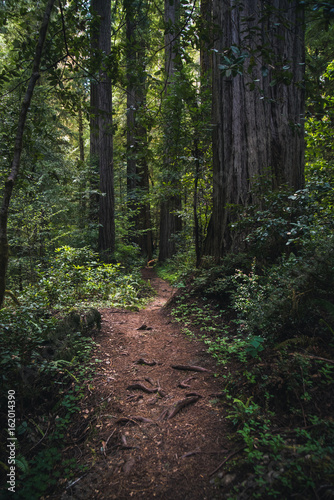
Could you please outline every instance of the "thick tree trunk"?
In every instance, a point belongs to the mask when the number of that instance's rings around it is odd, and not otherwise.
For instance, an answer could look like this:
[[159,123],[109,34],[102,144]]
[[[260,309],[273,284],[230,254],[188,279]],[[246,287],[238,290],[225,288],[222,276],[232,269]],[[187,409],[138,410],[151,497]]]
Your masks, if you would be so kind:
[[[222,35],[216,42],[213,69],[213,213],[206,242],[206,251],[218,258],[230,251],[237,251],[243,248],[242,235],[232,232],[230,225],[234,218],[230,205],[246,206],[256,201],[250,193],[255,179],[262,174],[272,179],[272,189],[284,184],[296,190],[303,186],[304,149],[303,129],[304,109],[303,75],[304,49],[303,12],[298,7],[298,1],[280,0],[263,1],[251,0],[243,3],[243,10],[238,9],[240,3],[235,0],[224,1],[214,0],[214,18],[222,30]],[[259,47],[263,49],[248,60],[241,75],[225,76],[222,71],[221,53],[231,46],[239,47],[252,53]],[[291,83],[281,79],[291,73]],[[251,90],[250,84],[257,79],[255,90]],[[266,60],[265,49],[270,50],[270,58]],[[247,65],[253,63],[253,68]]]
[[[78,162],[81,173],[83,170],[85,161],[84,138],[84,127],[83,118],[82,101],[80,96],[78,108],[78,131],[79,153],[79,162]],[[86,186],[87,180],[85,175],[81,180],[80,199],[79,203],[80,211],[80,225],[83,229],[86,226],[87,216]]]
[[[89,206],[89,217],[90,221],[98,222],[98,215],[99,197],[98,193],[99,185],[99,102],[98,81],[98,77],[90,82],[90,156],[89,165],[90,169],[89,178],[90,187]],[[99,49],[99,32],[95,25],[91,33],[91,50],[92,52],[91,57],[97,60]]]
[[[130,211],[134,211],[136,207],[136,199],[137,195],[136,190],[137,183],[136,174],[136,162],[137,158],[136,143],[136,130],[135,117],[138,106],[136,95],[136,88],[138,84],[136,76],[137,66],[137,46],[135,20],[136,12],[136,8],[134,0],[124,0],[124,5],[126,17],[126,53],[127,75],[127,191],[128,207]],[[133,215],[132,220],[135,221],[135,216]]]
[[174,255],[176,251],[176,244],[175,237],[181,228],[180,218],[175,215],[174,211],[181,208],[181,200],[179,196],[170,197],[161,203],[160,214],[160,229],[159,252],[159,261],[162,262]]
[[205,87],[210,85],[211,80],[212,62],[213,34],[213,27],[212,12],[213,0],[201,0],[200,9],[200,51],[200,64],[202,81],[207,80]]
[[147,7],[146,2],[141,2],[139,8],[136,0],[123,0],[126,14],[126,32],[127,86],[127,204],[132,214],[133,229],[131,236],[131,240],[139,245],[142,255],[146,256],[149,261],[152,257],[152,237],[150,207],[148,199],[149,187],[149,178],[147,156],[148,147],[147,140],[147,130],[143,122],[146,104],[146,89],[145,58],[148,32]]
[[[113,161],[112,109],[112,99],[111,80],[106,67],[106,56],[110,55],[111,45],[111,0],[92,0],[91,5],[92,10],[98,17],[97,25],[98,49],[98,56],[100,60],[99,77],[98,83],[93,83],[91,89],[93,93],[92,109],[94,120],[97,118],[98,132],[98,150],[94,151],[91,144],[91,154],[93,158],[98,156],[99,172],[99,187],[101,194],[99,197],[99,231],[98,246],[101,257],[106,261],[110,261],[115,248],[114,196]],[[96,37],[93,41],[93,50],[96,46]],[[90,132],[94,134],[94,128]],[[94,149],[97,144],[94,142]],[[93,137],[93,141],[97,139]]]
[[4,195],[0,215],[0,307],[2,306],[4,298],[6,285],[6,274],[8,262],[8,242],[7,235],[8,213],[13,188],[19,173],[21,156],[23,147],[23,137],[27,115],[36,83],[40,76],[40,65],[51,14],[55,0],[49,0],[47,4],[39,33],[39,38],[37,43],[33,66],[32,75],[30,79],[26,93],[21,106],[17,130],[13,157],[10,174],[5,184]]
[[[109,262],[115,249],[114,192],[113,161],[113,146],[112,123],[112,107],[111,80],[105,72],[100,72],[100,79],[101,77],[99,96],[100,121],[99,134],[99,145],[100,149],[99,154],[100,190],[101,193],[99,203],[99,253],[104,260]],[[109,37],[112,35],[109,30]]]
[[[160,207],[160,225],[159,248],[159,261],[163,261],[173,256],[176,252],[176,234],[180,231],[182,226],[180,218],[176,212],[181,208],[181,199],[178,193],[178,175],[177,171],[178,167],[175,158],[173,158],[173,149],[177,148],[178,136],[178,129],[180,125],[181,104],[175,96],[174,101],[165,116],[164,132],[165,140],[165,150],[163,162],[163,180],[170,188],[171,194],[166,193]],[[166,85],[166,98],[172,93],[173,80],[177,64],[177,59],[179,51],[179,36],[177,35],[180,0],[165,0],[165,23],[166,27],[165,42],[165,63]]]

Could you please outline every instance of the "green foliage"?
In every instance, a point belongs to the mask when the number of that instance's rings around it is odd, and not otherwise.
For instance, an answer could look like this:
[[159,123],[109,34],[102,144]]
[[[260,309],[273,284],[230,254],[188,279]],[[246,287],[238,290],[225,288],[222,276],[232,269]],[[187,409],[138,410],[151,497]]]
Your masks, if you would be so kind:
[[43,297],[46,306],[51,307],[69,308],[82,303],[97,304],[102,303],[109,305],[124,307],[133,306],[138,306],[142,303],[140,296],[142,283],[140,278],[139,271],[135,271],[131,274],[125,274],[124,269],[120,264],[106,264],[100,261],[98,254],[88,247],[76,248],[66,246],[57,249],[51,266],[47,271],[39,270],[39,280],[36,286],[31,286],[26,294],[30,301],[37,297]]
[[195,263],[195,257],[193,249],[190,249],[190,251],[177,253],[174,257],[165,261],[157,266],[156,270],[159,276],[163,279],[167,281],[171,284],[177,287],[184,287],[186,277],[189,273],[194,267]]
[[[17,498],[38,498],[56,484],[57,476],[53,468],[60,463],[64,432],[70,423],[71,415],[78,410],[78,402],[83,394],[81,385],[84,377],[88,376],[91,368],[89,360],[93,344],[86,331],[80,332],[80,325],[70,329],[67,321],[65,332],[62,327],[62,320],[58,320],[38,301],[30,304],[17,307],[15,311],[5,308],[0,311],[0,343],[1,377],[0,383],[2,390],[0,401],[1,442],[6,443],[6,426],[7,404],[6,396],[8,390],[15,391],[16,406],[17,468]],[[1,483],[7,469],[0,468]],[[0,452],[5,455],[5,451],[1,445]]]
[[[20,304],[13,309],[10,301],[0,312],[0,358],[2,395],[0,401],[0,422],[5,422],[7,404],[5,396],[8,390],[15,390],[17,399],[20,403],[16,417],[18,441],[18,498],[41,498],[57,484],[59,474],[55,469],[64,469],[64,463],[61,459],[61,452],[73,415],[79,411],[78,401],[83,397],[83,381],[90,377],[90,371],[94,368],[89,361],[93,344],[91,336],[101,325],[101,314],[92,305],[97,303],[125,307],[137,307],[144,303],[143,295],[147,296],[151,293],[148,287],[144,287],[138,271],[128,274],[120,264],[105,264],[100,261],[97,254],[90,247],[76,248],[67,246],[57,249],[48,269],[41,266],[36,272],[40,280],[20,295]],[[68,463],[66,477],[71,478],[76,466],[74,459]],[[6,442],[5,423],[2,428],[2,442]],[[34,448],[36,443],[36,454],[29,451]],[[5,470],[0,469],[0,473],[4,474]]]

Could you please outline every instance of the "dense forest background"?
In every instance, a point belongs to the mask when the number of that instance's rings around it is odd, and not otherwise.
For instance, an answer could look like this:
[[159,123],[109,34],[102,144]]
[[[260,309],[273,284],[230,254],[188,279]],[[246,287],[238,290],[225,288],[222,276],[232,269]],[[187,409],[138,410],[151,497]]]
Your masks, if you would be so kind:
[[[205,307],[216,311],[207,342],[218,362],[237,356],[239,362],[253,361],[265,352],[278,352],[280,359],[272,386],[264,384],[256,405],[249,398],[234,404],[234,421],[243,424],[241,436],[248,441],[259,432],[257,424],[249,425],[247,432],[245,416],[259,412],[261,398],[266,411],[273,411],[272,395],[280,383],[287,389],[287,404],[292,393],[300,403],[288,425],[296,427],[302,423],[296,442],[302,458],[313,452],[314,462],[301,471],[301,461],[291,454],[291,474],[300,474],[301,480],[311,477],[305,498],[332,498],[333,422],[325,399],[333,397],[334,255],[333,255],[333,82],[334,4],[331,2],[268,0],[3,0],[0,2],[0,186],[2,203],[0,216],[0,317],[2,388],[20,393],[20,415],[16,415],[22,442],[16,463],[28,489],[59,460],[58,450],[48,455],[51,445],[31,454],[27,443],[39,443],[36,435],[45,433],[51,405],[65,411],[55,425],[52,439],[60,441],[80,394],[80,387],[63,395],[68,379],[87,376],[90,342],[86,331],[99,324],[98,307],[141,307],[151,291],[141,282],[140,268],[153,260],[161,274],[183,290],[176,302],[175,318],[205,323]],[[311,393],[317,376],[324,395],[315,402]],[[38,425],[30,415],[34,403],[43,407]],[[260,459],[250,447],[248,460],[260,468]],[[267,447],[278,450],[283,442],[267,438]],[[233,327],[231,332],[219,326],[226,316]],[[291,476],[277,490],[291,491]],[[8,401],[1,401],[1,415],[4,420]],[[39,494],[43,494],[43,480],[38,480]],[[301,378],[292,382],[291,372]],[[0,465],[6,473],[5,458]]]

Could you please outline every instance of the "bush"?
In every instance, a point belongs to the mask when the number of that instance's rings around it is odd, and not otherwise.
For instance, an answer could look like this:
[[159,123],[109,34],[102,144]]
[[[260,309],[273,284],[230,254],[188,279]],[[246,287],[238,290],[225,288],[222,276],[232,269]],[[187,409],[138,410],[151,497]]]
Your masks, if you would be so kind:
[[31,286],[28,294],[31,301],[36,297],[44,297],[46,307],[56,308],[71,307],[81,303],[91,303],[125,307],[141,305],[139,294],[142,284],[138,270],[128,275],[120,264],[107,264],[100,261],[98,254],[87,247],[78,249],[65,246],[56,250],[55,257],[50,268],[46,271],[39,271],[39,281],[37,286]]

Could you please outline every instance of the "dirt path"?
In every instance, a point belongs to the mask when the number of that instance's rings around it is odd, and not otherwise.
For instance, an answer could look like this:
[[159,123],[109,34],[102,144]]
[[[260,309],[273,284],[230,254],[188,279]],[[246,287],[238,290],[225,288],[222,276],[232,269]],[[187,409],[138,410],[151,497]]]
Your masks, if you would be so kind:
[[[226,438],[224,415],[218,405],[213,401],[222,388],[219,381],[214,377],[215,365],[200,342],[191,341],[180,332],[179,325],[174,323],[162,307],[172,295],[173,289],[162,280],[156,277],[153,270],[145,269],[144,278],[149,279],[157,292],[157,296],[144,311],[132,312],[108,309],[102,311],[102,330],[97,338],[98,348],[94,357],[101,360],[82,406],[81,419],[73,436],[74,446],[69,449],[69,456],[77,458],[78,462],[89,466],[88,473],[62,494],[61,499],[126,499],[197,500],[225,498],[222,487],[217,488],[211,474],[229,453],[228,449],[231,445]],[[185,371],[172,368],[171,365],[196,365],[211,371]],[[179,400],[186,405],[177,412]],[[184,388],[179,386],[184,381]]]

